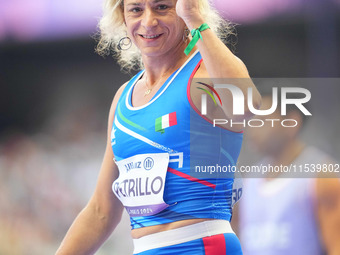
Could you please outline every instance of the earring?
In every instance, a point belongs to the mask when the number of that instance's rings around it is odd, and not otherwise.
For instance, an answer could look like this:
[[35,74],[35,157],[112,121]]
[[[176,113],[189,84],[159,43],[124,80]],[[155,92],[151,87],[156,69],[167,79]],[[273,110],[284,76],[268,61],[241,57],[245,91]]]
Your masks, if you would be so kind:
[[183,37],[183,41],[186,42],[189,36],[190,32],[190,31],[187,27],[184,31]]
[[127,50],[131,48],[132,44],[132,43],[131,39],[127,36],[126,36],[121,39],[120,40],[117,46],[118,50]]

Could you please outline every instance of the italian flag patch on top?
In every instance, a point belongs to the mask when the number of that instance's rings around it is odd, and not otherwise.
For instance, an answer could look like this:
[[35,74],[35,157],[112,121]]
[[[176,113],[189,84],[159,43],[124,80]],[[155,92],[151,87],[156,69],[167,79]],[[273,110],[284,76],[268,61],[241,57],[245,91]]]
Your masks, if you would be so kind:
[[156,119],[155,122],[155,130],[156,132],[160,132],[162,134],[164,133],[166,128],[177,125],[177,121],[176,112],[172,112],[174,113],[170,113]]

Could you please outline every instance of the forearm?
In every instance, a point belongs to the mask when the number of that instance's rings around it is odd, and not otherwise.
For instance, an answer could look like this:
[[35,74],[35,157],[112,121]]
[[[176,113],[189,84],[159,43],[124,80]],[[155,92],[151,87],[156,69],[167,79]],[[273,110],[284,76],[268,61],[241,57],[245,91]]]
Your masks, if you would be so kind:
[[[204,63],[211,78],[250,78],[247,70],[243,63],[240,61],[218,37],[210,28],[201,32],[202,38],[204,40],[199,40],[196,45],[201,53]],[[202,25],[206,21],[204,19],[199,17],[194,17],[196,18],[191,18],[185,21],[189,29],[189,30],[196,29]]]
[[[261,102],[261,97],[254,84],[249,76],[247,69],[243,62],[234,55],[229,49],[218,37],[211,29],[207,29],[201,32],[202,38],[204,40],[199,40],[196,45],[202,56],[204,65],[212,83],[221,82],[220,80],[213,80],[216,79],[229,79],[223,81],[227,84],[231,84],[241,91],[244,98],[244,115],[239,115],[235,116],[232,111],[234,105],[232,105],[234,96],[230,90],[225,88],[219,88],[215,87],[221,98],[223,103],[222,108],[228,117],[234,120],[241,120],[250,118],[252,115],[248,107],[248,102],[247,100],[250,87],[252,90],[252,104],[255,109],[259,109]],[[194,17],[189,18],[185,21],[189,29],[195,29],[201,26],[206,21],[198,15]]]
[[[211,29],[207,29],[201,32],[203,40],[199,40],[196,45],[200,51],[207,70],[211,78],[249,78],[248,71],[244,65],[224,44]],[[208,4],[204,6],[196,0],[178,0],[176,6],[176,12],[181,17],[188,28],[190,30],[199,28],[203,23],[206,23],[205,17],[201,13],[201,8],[209,8]]]
[[96,251],[110,235],[120,220],[121,216],[121,212],[117,212],[118,215],[110,217],[110,214],[105,212],[101,210],[97,207],[93,205],[89,205],[84,208],[74,221],[67,233],[58,250],[55,255],[87,255],[94,254]]

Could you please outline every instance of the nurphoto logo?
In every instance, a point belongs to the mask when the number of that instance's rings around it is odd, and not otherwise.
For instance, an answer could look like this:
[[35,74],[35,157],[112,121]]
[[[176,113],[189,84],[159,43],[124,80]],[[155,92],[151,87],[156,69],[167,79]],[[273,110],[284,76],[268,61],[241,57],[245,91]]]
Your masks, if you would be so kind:
[[[297,87],[272,87],[272,106],[268,109],[255,109],[253,102],[253,89],[248,87],[247,99],[240,88],[231,84],[215,84],[214,87],[199,81],[199,84],[203,85],[211,90],[213,93],[205,89],[198,87],[197,88],[202,90],[207,93],[201,95],[201,114],[206,116],[208,111],[207,96],[208,94],[217,106],[216,96],[222,108],[222,102],[220,94],[215,89],[227,89],[231,94],[233,99],[232,110],[233,116],[244,115],[245,113],[245,103],[246,101],[249,111],[253,114],[259,116],[267,116],[273,114],[279,107],[281,116],[287,116],[287,105],[294,105],[306,116],[312,116],[312,113],[303,105],[311,100],[311,93],[308,89]],[[217,125],[224,125],[229,123],[231,126],[236,125],[240,125],[252,127],[260,127],[264,126],[265,122],[271,122],[273,128],[276,122],[280,122],[283,127],[295,127],[299,124],[296,120],[292,119],[253,119],[246,121],[246,120],[235,122],[222,118],[220,119],[213,119],[214,128]],[[289,97],[290,94],[299,95],[299,98],[293,98]],[[280,90],[280,98],[281,106],[278,105],[279,99],[279,88]]]

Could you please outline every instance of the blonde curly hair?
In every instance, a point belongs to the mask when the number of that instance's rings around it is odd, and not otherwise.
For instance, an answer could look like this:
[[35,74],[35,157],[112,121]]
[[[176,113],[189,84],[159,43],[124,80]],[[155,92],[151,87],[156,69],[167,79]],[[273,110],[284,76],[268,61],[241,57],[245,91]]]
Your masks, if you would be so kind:
[[[95,51],[100,55],[103,56],[113,55],[122,69],[128,72],[132,70],[138,70],[143,68],[141,54],[138,48],[133,43],[130,49],[126,50],[118,50],[117,45],[122,38],[127,36],[127,29],[124,20],[124,4],[123,0],[105,0],[103,8],[103,14],[99,24],[98,44]],[[234,35],[234,27],[231,22],[224,20],[212,6],[209,0],[198,0],[201,13],[206,18],[206,22],[222,41],[226,42],[230,35]]]

